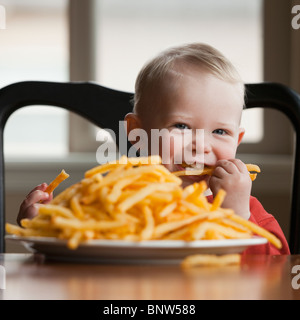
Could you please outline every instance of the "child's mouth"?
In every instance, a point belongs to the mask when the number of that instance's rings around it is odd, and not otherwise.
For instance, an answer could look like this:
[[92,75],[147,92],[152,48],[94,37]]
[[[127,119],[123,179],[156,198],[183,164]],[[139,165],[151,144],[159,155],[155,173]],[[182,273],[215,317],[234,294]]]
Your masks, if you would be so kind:
[[[198,175],[200,171],[201,174],[201,171],[210,171],[215,167],[212,165],[201,163],[196,163],[192,164],[182,163],[176,167],[176,170],[180,171],[196,171]],[[205,172],[203,172],[203,175],[205,175]],[[193,175],[192,172],[191,173],[191,175]]]
[[[200,172],[204,170],[206,168],[212,166],[208,166],[202,163],[197,163],[191,164],[183,163],[181,164],[176,166],[176,170],[181,171],[195,171]],[[197,175],[190,174],[189,176],[188,172],[186,175],[182,175],[180,179],[191,180],[195,182],[199,182],[203,180],[207,180],[208,176],[209,175],[204,174],[204,175],[195,174]]]
[[181,167],[187,170],[204,170],[202,169],[206,166],[202,163],[197,163],[191,164],[183,163],[182,162]]

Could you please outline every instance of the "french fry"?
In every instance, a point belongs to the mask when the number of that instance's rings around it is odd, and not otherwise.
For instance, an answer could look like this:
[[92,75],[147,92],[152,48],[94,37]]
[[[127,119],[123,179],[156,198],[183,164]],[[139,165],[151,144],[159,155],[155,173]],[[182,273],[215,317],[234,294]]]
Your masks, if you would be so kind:
[[145,217],[145,228],[142,230],[141,235],[141,240],[150,240],[152,237],[154,230],[155,223],[152,211],[148,206],[146,206],[143,208],[143,212]]
[[109,171],[113,168],[118,167],[118,165],[123,164],[128,164],[132,166],[134,166],[144,164],[161,164],[161,158],[158,156],[143,157],[135,158],[128,158],[124,156],[122,157],[121,157],[119,161],[113,162],[98,166],[89,170],[85,173],[85,177],[87,178],[92,176],[98,173],[105,173]]
[[250,221],[244,219],[236,215],[232,215],[228,218],[238,223],[252,231],[252,232],[265,238],[272,244],[277,248],[280,249],[282,248],[282,244],[280,240],[277,237],[266,230],[257,225]]
[[67,208],[62,206],[49,204],[50,205],[41,206],[39,210],[39,214],[41,215],[45,214],[46,215],[61,216],[63,217],[72,219],[75,218],[75,217],[71,209]]
[[[173,172],[174,175],[180,177],[178,176],[191,175],[212,175],[213,171],[214,171],[214,167],[205,167],[201,170],[195,170],[193,169],[189,170],[185,170]],[[246,164],[247,169],[249,172],[250,177],[253,182],[257,177],[257,173],[261,173],[261,168],[260,170],[259,166],[252,164]],[[255,173],[252,172],[257,172]]]
[[260,173],[261,171],[260,167],[258,165],[252,164],[246,164],[247,170],[250,172],[256,172]]
[[84,217],[84,213],[80,203],[79,198],[78,196],[75,196],[71,199],[70,204],[70,208],[73,212],[76,217],[79,218],[79,219]]
[[171,213],[176,209],[178,204],[177,203],[175,200],[174,202],[172,202],[168,204],[159,212],[159,216],[162,218],[166,217],[167,216]]
[[52,221],[55,227],[64,228],[69,228],[75,230],[105,230],[112,229],[120,227],[124,225],[124,222],[120,221],[92,221],[94,220],[86,221],[81,221],[73,219],[68,219],[61,217],[56,216]]
[[217,194],[214,199],[213,202],[212,206],[210,210],[213,211],[217,210],[221,205],[223,202],[226,195],[226,193],[222,188]]
[[[136,158],[128,159],[124,157],[117,161],[101,165],[86,172],[83,179],[59,194],[48,204],[40,206],[38,215],[31,220],[23,219],[20,227],[7,223],[6,232],[22,236],[31,236],[54,237],[66,240],[69,248],[74,250],[84,241],[96,239],[122,240],[127,241],[163,240],[181,240],[188,241],[250,238],[255,234],[264,237],[277,248],[281,247],[280,241],[271,233],[236,215],[232,210],[222,208],[222,204],[226,194],[223,190],[219,191],[211,204],[204,195],[207,188],[206,182],[195,183],[185,188],[181,188],[181,179],[166,169],[161,163],[161,159],[157,156],[149,158]],[[224,258],[212,257],[204,263],[203,256],[194,258],[188,258],[183,265],[226,264],[231,261]],[[67,176],[63,174],[49,185],[50,191]],[[259,172],[259,167],[250,164],[248,168],[250,172],[254,171]]]
[[208,267],[219,267],[231,265],[239,265],[241,261],[241,256],[238,254],[231,254],[216,256],[218,255],[201,254],[197,254],[199,255],[193,255],[189,256],[182,261],[181,265],[184,269],[188,268],[201,266]]
[[128,198],[122,202],[116,208],[120,211],[125,211],[138,202],[142,200],[149,195],[156,191],[165,191],[167,192],[172,190],[177,185],[173,186],[175,185],[171,183],[159,184],[161,183],[153,183],[143,188],[138,191],[132,196]]
[[49,184],[45,191],[46,192],[49,194],[50,194],[57,188],[60,183],[69,177],[69,173],[68,175],[63,169],[60,174]]
[[157,239],[161,238],[166,234],[179,229],[187,225],[190,225],[195,222],[199,220],[203,220],[207,217],[209,213],[202,213],[201,215],[193,216],[189,218],[183,220],[163,223],[156,227],[153,234],[154,238]]

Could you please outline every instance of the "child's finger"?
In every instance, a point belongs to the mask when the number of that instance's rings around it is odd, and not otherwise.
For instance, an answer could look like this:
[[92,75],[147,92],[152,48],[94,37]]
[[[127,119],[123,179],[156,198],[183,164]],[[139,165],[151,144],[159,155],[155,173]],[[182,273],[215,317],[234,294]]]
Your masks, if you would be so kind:
[[45,191],[48,185],[46,184],[48,183],[43,183],[37,186],[32,190],[30,191],[26,198],[30,196],[31,194],[32,193],[38,190]]
[[51,202],[53,198],[53,194],[52,192],[49,196],[48,200],[42,200],[41,203],[43,204],[47,204]]
[[49,199],[49,194],[41,190],[37,190],[31,194],[28,198],[28,201],[33,204],[34,203],[41,202],[45,201]]
[[249,173],[247,167],[245,163],[239,159],[233,159],[231,160],[230,160],[238,169],[241,173],[247,174]]
[[31,219],[35,217],[38,213],[40,204],[34,204],[29,206],[23,210],[20,210],[17,218],[17,222],[21,227],[21,220],[25,218],[27,219]]
[[241,160],[235,159],[232,159],[228,160],[221,160],[217,162],[217,169],[218,167],[223,168],[224,171],[229,174],[244,173],[248,172],[248,171],[245,165]]
[[220,160],[216,163],[216,167],[213,173],[214,176],[221,178],[225,175],[228,174],[233,174],[237,172],[238,170],[235,165],[235,164],[228,160]]
[[27,210],[25,212],[26,218],[31,219],[35,217],[38,213],[40,205],[41,204],[34,204],[27,208]]
[[49,194],[41,190],[35,190],[30,193],[22,203],[20,209],[21,211],[25,211],[27,208],[35,203],[41,202],[49,200],[50,197]]

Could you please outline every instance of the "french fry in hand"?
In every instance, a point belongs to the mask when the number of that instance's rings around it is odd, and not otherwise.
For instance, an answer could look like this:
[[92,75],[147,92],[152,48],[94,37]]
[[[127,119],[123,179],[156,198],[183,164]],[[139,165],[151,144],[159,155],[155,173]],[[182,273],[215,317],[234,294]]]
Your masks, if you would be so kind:
[[68,175],[63,169],[60,174],[49,184],[45,191],[46,192],[49,194],[50,194],[57,188],[59,184],[69,177],[69,173]]
[[[213,172],[215,168],[213,167],[205,167],[201,170],[192,170],[194,169],[189,170],[185,170],[173,172],[173,174],[177,176],[192,175],[212,175]],[[249,172],[251,180],[254,181],[258,175],[256,174],[261,172],[259,166],[252,164],[246,164],[247,169]]]

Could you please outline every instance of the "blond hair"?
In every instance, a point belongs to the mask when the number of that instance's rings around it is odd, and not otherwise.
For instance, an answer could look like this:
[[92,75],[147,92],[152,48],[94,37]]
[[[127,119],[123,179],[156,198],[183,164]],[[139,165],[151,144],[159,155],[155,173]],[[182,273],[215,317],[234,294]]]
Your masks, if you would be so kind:
[[143,104],[142,101],[147,90],[153,87],[161,82],[169,71],[174,70],[179,63],[185,63],[203,68],[218,78],[227,82],[240,84],[240,86],[243,97],[245,92],[244,85],[242,80],[236,69],[230,61],[218,50],[206,44],[200,43],[193,43],[171,48],[161,52],[158,56],[151,60],[143,67],[139,73],[135,84],[134,107],[133,111],[139,115]]

